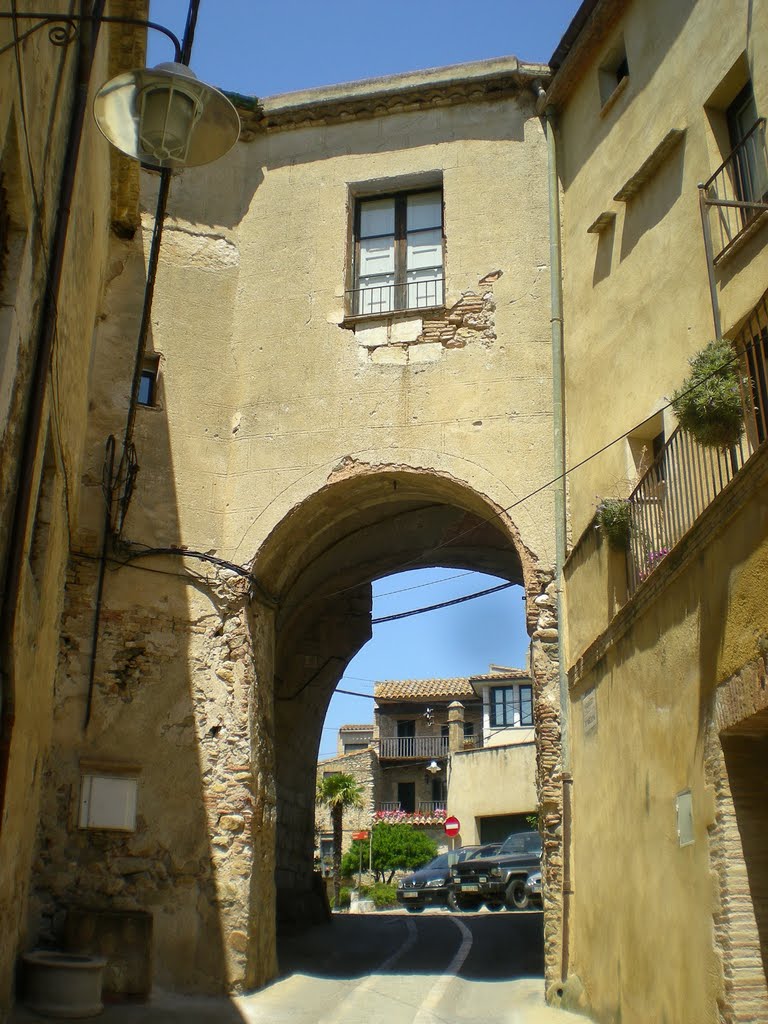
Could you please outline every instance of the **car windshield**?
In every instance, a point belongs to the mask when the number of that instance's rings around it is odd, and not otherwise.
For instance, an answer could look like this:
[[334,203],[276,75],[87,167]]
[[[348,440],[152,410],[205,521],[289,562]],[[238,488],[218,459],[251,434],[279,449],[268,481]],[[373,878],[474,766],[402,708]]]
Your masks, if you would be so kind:
[[449,861],[449,853],[444,853],[435,858],[421,869],[419,870],[440,870],[448,867]]
[[516,854],[541,854],[541,838],[538,832],[523,832],[510,835],[504,842],[501,847],[499,853],[503,855]]

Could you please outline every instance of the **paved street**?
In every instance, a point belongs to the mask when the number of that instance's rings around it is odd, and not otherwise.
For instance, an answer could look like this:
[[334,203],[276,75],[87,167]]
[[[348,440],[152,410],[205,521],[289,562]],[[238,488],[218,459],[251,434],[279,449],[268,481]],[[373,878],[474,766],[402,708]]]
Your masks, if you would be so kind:
[[[280,947],[281,978],[262,992],[232,1000],[183,999],[159,996],[148,1006],[110,1006],[100,1019],[105,1024],[297,1024],[519,1024],[564,1024],[585,1019],[545,1007],[543,998],[542,957],[542,914],[535,912],[517,914],[484,912],[455,916],[439,909],[416,915],[402,912],[335,917],[333,923],[282,940]],[[42,1019],[18,1009],[12,1024],[30,1024]]]

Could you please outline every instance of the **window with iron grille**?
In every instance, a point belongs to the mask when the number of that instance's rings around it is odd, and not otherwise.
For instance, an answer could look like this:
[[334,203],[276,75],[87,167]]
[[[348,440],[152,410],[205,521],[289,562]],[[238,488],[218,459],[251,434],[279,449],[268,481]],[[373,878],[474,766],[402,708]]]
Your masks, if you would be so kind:
[[492,727],[524,727],[533,725],[532,690],[532,685],[518,684],[507,686],[490,688],[490,723]]
[[354,222],[354,253],[353,284],[348,311],[353,315],[378,315],[400,310],[426,309],[442,306],[444,302],[443,215],[442,189],[431,189],[356,199]]

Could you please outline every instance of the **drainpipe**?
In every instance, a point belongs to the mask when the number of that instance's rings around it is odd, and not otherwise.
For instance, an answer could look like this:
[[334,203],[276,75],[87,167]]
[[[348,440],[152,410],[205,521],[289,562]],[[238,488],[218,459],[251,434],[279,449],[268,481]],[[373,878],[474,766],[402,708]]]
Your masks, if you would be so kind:
[[548,164],[549,220],[551,302],[551,330],[553,397],[553,420],[555,532],[555,575],[557,590],[556,602],[558,626],[558,674],[560,711],[563,821],[562,826],[563,861],[563,897],[561,977],[564,981],[568,974],[571,882],[570,860],[571,828],[571,795],[572,777],[570,773],[570,709],[563,634],[564,616],[562,593],[563,570],[566,554],[567,534],[565,498],[565,448],[563,371],[564,367],[562,265],[555,109],[545,105],[546,93],[542,83],[537,80],[534,84],[538,111],[543,111],[546,131]]

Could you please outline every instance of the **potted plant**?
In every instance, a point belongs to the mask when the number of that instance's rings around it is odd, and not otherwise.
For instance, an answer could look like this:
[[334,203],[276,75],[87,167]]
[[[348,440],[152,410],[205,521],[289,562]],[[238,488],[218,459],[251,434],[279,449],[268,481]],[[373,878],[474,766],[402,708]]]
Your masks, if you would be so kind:
[[596,520],[597,528],[601,530],[612,547],[619,550],[625,550],[629,542],[631,531],[631,508],[628,500],[621,498],[603,498],[597,508]]
[[743,410],[740,391],[739,363],[733,347],[723,339],[709,342],[707,346],[690,359],[691,373],[680,388],[675,391],[671,403],[681,428],[692,436],[701,445],[727,450],[738,442],[744,430]]

